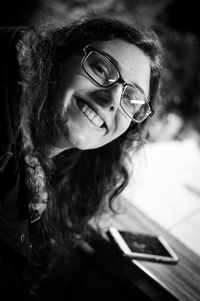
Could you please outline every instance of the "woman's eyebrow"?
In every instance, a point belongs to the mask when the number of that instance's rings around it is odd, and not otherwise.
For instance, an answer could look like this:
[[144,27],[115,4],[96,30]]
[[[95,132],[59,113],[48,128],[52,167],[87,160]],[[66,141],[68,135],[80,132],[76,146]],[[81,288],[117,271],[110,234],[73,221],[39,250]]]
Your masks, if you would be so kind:
[[148,98],[145,94],[144,90],[136,83],[132,83],[131,85],[141,92],[146,98]]
[[119,63],[113,56],[106,52],[102,51],[100,52],[102,53],[110,59],[114,65],[118,70],[120,73],[122,69],[121,68],[121,67]]

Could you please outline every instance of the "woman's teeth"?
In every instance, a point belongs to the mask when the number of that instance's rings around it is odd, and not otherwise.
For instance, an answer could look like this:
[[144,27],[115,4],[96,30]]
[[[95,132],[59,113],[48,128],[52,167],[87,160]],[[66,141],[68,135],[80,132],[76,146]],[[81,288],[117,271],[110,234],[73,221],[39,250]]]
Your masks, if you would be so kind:
[[80,107],[80,109],[85,116],[95,125],[99,127],[101,127],[104,123],[103,119],[99,116],[86,104],[84,104],[84,105]]

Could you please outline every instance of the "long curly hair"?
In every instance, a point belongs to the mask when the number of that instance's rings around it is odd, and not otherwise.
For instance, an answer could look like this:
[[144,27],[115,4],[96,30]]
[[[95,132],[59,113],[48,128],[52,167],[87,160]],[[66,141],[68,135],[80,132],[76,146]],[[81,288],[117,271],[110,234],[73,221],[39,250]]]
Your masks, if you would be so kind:
[[[21,105],[22,127],[30,143],[24,146],[26,160],[29,167],[29,175],[34,173],[36,169],[32,168],[30,158],[36,158],[43,171],[43,177],[41,177],[43,193],[48,191],[48,199],[44,211],[39,220],[31,225],[30,229],[33,245],[33,249],[38,250],[49,244],[57,248],[59,244],[70,246],[84,233],[91,218],[98,216],[108,208],[112,209],[112,202],[126,186],[129,179],[128,163],[129,159],[129,149],[139,149],[145,140],[144,133],[145,122],[141,124],[131,124],[127,131],[114,141],[98,149],[86,150],[73,149],[65,151],[51,159],[47,157],[46,149],[55,139],[57,134],[56,120],[54,112],[60,96],[59,83],[62,65],[70,56],[83,50],[84,46],[94,41],[104,41],[119,38],[137,46],[150,58],[151,66],[150,93],[150,103],[154,104],[159,95],[159,90],[161,70],[162,48],[156,34],[149,30],[111,18],[85,18],[79,21],[61,27],[47,26],[36,28],[31,28],[28,32],[24,32],[19,49],[19,60],[22,72],[23,84],[24,91]],[[30,185],[34,186],[36,182],[33,180]],[[37,178],[37,173],[33,176]],[[25,129],[29,129],[28,133]]]

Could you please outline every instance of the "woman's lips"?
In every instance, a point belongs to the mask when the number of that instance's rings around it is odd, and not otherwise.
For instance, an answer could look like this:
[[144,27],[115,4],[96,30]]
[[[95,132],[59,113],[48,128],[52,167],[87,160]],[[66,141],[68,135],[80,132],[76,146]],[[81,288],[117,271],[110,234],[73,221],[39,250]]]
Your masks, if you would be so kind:
[[78,97],[77,99],[76,97],[77,103],[77,105],[83,114],[96,126],[100,128],[105,127],[105,123],[104,121],[85,101]]

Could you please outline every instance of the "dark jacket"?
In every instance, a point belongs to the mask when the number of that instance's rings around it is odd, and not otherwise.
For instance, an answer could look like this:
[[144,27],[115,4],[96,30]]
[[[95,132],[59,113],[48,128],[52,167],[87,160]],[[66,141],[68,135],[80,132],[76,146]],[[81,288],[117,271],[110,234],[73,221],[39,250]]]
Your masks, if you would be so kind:
[[0,114],[0,284],[3,285],[20,273],[29,258],[30,250],[30,244],[28,234],[28,207],[26,195],[25,182],[23,174],[23,162],[18,151],[19,129],[20,120],[19,115],[19,107],[21,90],[19,82],[20,78],[20,74],[17,59],[16,43],[23,28],[17,28],[1,27],[0,30]]

